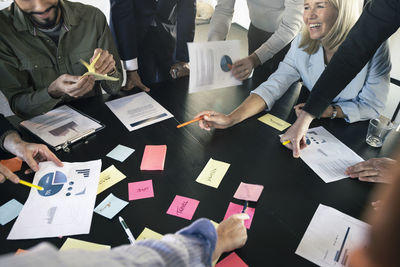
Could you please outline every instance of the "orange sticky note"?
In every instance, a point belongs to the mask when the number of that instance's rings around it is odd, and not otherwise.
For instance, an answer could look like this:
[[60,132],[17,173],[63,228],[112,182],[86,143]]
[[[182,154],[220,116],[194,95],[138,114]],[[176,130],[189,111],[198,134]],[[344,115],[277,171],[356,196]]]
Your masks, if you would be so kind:
[[18,249],[15,254],[16,255],[17,255],[27,252],[27,250],[22,249]]
[[17,157],[12,158],[7,160],[1,160],[0,163],[9,169],[10,171],[15,172],[21,170],[22,164],[22,160]]
[[147,145],[145,148],[140,168],[140,170],[164,170],[164,166],[167,148],[167,146],[165,145]]

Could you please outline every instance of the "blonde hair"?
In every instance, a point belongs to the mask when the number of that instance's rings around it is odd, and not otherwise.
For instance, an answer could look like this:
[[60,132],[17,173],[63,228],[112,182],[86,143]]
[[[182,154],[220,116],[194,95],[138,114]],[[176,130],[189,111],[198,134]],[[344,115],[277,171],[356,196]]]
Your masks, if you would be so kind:
[[298,48],[304,48],[303,50],[310,55],[316,53],[321,45],[325,47],[330,50],[336,51],[346,38],[349,32],[355,23],[358,19],[360,15],[360,9],[359,0],[326,0],[338,11],[338,15],[336,21],[326,36],[319,40],[314,40],[310,38],[309,32],[305,24],[302,29],[302,37]]

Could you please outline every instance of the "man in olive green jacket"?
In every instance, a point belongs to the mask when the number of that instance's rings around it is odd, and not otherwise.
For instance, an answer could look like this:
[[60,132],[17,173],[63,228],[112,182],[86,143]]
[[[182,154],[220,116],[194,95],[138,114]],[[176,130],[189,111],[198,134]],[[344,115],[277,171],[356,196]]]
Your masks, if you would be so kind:
[[[86,97],[101,93],[101,88],[112,95],[118,93],[122,82],[122,70],[119,57],[110,32],[105,16],[97,8],[87,5],[60,0],[16,0],[7,8],[0,11],[0,88],[7,98],[14,113],[21,117],[28,118],[48,111],[54,108],[57,104],[67,102],[79,97]],[[92,62],[100,52],[100,56],[95,65],[96,73],[105,74],[120,79],[116,81],[106,81],[96,82],[92,75],[80,77],[88,70],[80,63],[80,59]]]

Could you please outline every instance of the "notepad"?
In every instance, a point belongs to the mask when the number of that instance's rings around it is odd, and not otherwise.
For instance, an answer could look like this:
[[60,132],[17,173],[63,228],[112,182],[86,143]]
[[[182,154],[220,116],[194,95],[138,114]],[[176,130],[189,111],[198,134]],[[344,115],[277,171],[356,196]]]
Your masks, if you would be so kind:
[[257,119],[264,123],[280,131],[282,131],[291,126],[291,124],[283,120],[268,113]]
[[108,250],[112,248],[110,247],[112,246],[106,245],[84,241],[72,238],[67,238],[67,239],[60,249],[60,251],[62,251],[74,249],[80,249],[93,251],[102,250]]
[[158,240],[162,238],[164,236],[160,234],[146,227],[145,227],[141,234],[137,237],[136,241],[144,240],[149,239],[154,239]]
[[210,158],[210,159],[196,180],[196,182],[201,183],[207,185],[211,187],[218,188],[219,185],[230,166],[230,164]]
[[219,263],[214,266],[218,267],[233,267],[231,266],[240,267],[248,267],[248,265],[234,252],[233,252],[230,254],[219,262]]
[[168,214],[179,217],[189,220],[191,220],[200,201],[193,199],[176,195],[174,199],[167,212],[167,214]]
[[[230,217],[231,215],[241,213],[243,209],[243,206],[230,202],[228,208],[224,217],[224,220]],[[254,216],[255,210],[255,208],[252,208],[248,207],[245,213],[246,213],[249,215],[250,219],[244,220],[245,227],[249,230]]]
[[125,161],[135,150],[131,148],[121,145],[119,145],[116,147],[105,156],[112,158],[121,162]]
[[113,165],[111,165],[111,166],[102,172],[101,171],[100,178],[97,193],[98,194],[99,194],[110,187],[117,183],[126,178],[126,176],[121,172]]
[[111,193],[95,208],[94,212],[95,212],[109,219],[111,219],[125,207],[128,205],[128,202],[120,199],[116,197]]
[[17,157],[12,158],[7,160],[1,160],[0,163],[6,167],[12,172],[16,172],[20,170],[21,170],[22,164],[22,160]]
[[7,224],[8,223],[17,217],[21,211],[23,207],[23,206],[21,203],[14,199],[12,199],[0,207],[0,224],[3,225]]
[[154,197],[154,194],[152,180],[147,180],[145,181],[144,181],[129,183],[128,186],[129,200],[134,200]]
[[143,156],[140,168],[140,170],[164,170],[164,164],[166,155],[167,147],[166,145],[146,145]]
[[258,201],[259,198],[265,186],[253,184],[249,184],[241,182],[235,194],[234,193],[234,198],[243,200],[254,201]]

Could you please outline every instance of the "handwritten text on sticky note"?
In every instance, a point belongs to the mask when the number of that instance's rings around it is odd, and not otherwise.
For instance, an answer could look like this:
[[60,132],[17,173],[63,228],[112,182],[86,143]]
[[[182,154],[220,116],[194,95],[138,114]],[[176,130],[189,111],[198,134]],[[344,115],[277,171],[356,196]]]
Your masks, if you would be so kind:
[[97,193],[98,194],[102,192],[117,183],[126,178],[126,176],[121,172],[113,165],[111,165],[111,166],[102,172],[101,171],[99,182]]
[[128,184],[129,200],[134,200],[146,198],[154,197],[154,194],[152,180],[148,180],[144,181],[130,183]]
[[257,119],[264,123],[280,131],[282,131],[291,126],[291,124],[283,120],[272,115],[268,113],[268,114],[265,115]]
[[230,164],[210,158],[210,159],[196,180],[199,184],[200,183],[216,188],[218,188],[219,185],[230,166]]
[[179,217],[184,218],[188,220],[191,220],[200,201],[193,199],[176,195],[174,199],[167,212],[167,214],[173,215]]

